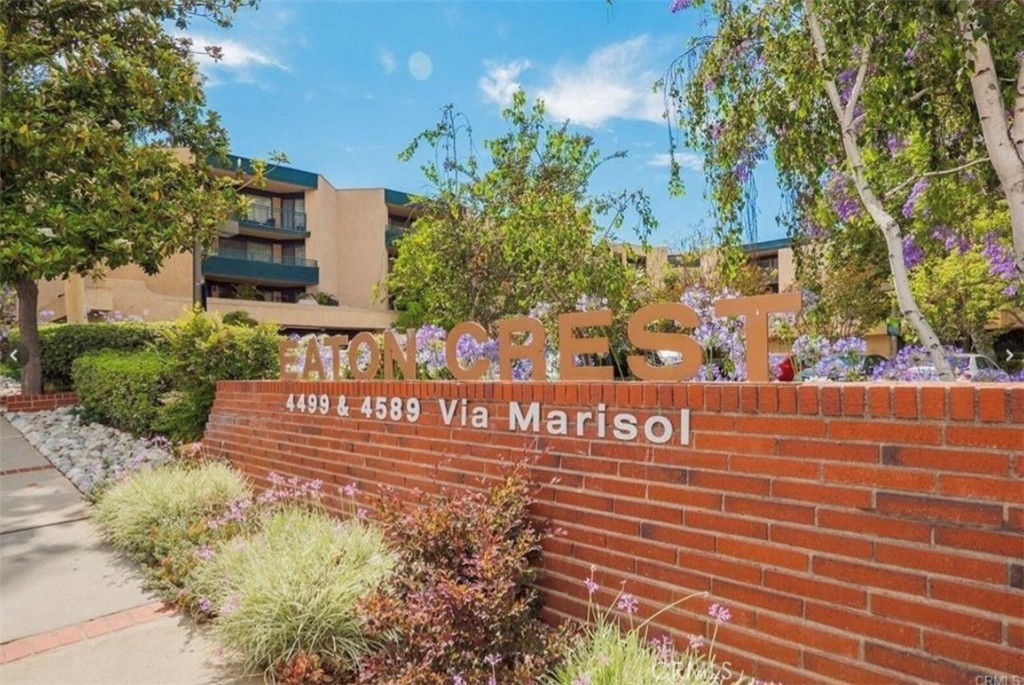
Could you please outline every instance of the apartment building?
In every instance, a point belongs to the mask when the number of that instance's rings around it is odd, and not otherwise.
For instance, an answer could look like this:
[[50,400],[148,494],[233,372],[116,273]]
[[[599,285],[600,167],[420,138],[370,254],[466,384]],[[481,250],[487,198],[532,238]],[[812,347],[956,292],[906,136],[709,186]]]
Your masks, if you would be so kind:
[[[201,278],[205,282],[207,310],[222,313],[243,309],[259,321],[272,321],[288,329],[346,331],[386,329],[396,317],[378,288],[395,257],[395,241],[411,224],[413,211],[407,194],[386,188],[338,189],[317,173],[277,165],[268,171],[263,187],[242,189],[249,202],[248,212],[221,225],[214,248],[201,260]],[[40,311],[50,310],[53,320],[81,321],[113,314],[153,321],[175,319],[191,306],[194,280],[192,253],[183,253],[168,259],[159,273],[151,276],[131,265],[99,275],[40,282]],[[213,168],[215,174],[252,173],[251,160],[232,155],[226,169]]]

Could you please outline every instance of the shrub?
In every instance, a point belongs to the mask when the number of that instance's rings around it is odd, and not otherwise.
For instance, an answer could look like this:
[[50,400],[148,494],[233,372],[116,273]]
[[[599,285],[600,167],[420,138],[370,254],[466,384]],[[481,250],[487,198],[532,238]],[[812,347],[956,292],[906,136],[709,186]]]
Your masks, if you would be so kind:
[[85,354],[74,361],[72,375],[79,401],[89,416],[114,427],[137,435],[152,433],[160,406],[160,397],[168,390],[170,381],[168,363],[164,357],[155,351],[140,351],[127,353],[111,350]]
[[192,594],[201,595],[200,604],[218,614],[213,633],[222,647],[252,671],[280,668],[293,674],[301,660],[312,665],[312,670],[322,666],[337,674],[350,673],[370,645],[355,609],[358,599],[388,576],[394,562],[379,530],[356,519],[341,523],[319,512],[288,506],[268,517],[257,533],[218,545],[209,560],[198,565],[189,583]]
[[228,465],[216,461],[195,465],[180,464],[137,472],[110,487],[100,495],[94,518],[104,537],[114,546],[146,566],[151,581],[158,590],[174,598],[194,565],[196,551],[236,530],[229,528],[211,528],[205,524],[207,519],[221,515],[232,503],[249,498],[249,488],[241,476]]
[[457,677],[468,683],[486,683],[492,675],[498,683],[533,682],[552,663],[557,644],[553,631],[537,620],[540,598],[534,584],[538,570],[529,563],[540,554],[542,541],[549,533],[528,516],[534,490],[526,479],[526,465],[520,464],[487,493],[443,493],[439,501],[421,502],[421,506],[408,507],[386,491],[377,514],[397,556],[396,572],[389,583],[369,597],[363,607],[368,629],[382,640],[382,646],[365,660],[359,677],[362,684],[385,682],[395,685],[449,685]]
[[[125,352],[139,350],[159,341],[161,325],[134,323],[92,323],[88,324],[55,324],[41,326],[39,332],[42,372],[44,385],[51,391],[65,391],[73,388],[72,370],[74,361],[86,353],[107,349]],[[12,344],[17,341],[17,336],[12,335]]]
[[213,401],[217,381],[274,378],[278,371],[278,338],[275,325],[261,324],[255,327],[229,326],[215,316],[199,313],[193,313],[164,329],[163,337],[169,359],[172,382],[176,394],[170,396],[158,422],[158,427],[174,440],[187,441],[198,439],[202,435]]
[[234,326],[255,327],[259,325],[257,321],[247,312],[242,310],[235,310],[224,314],[222,320],[225,325]]

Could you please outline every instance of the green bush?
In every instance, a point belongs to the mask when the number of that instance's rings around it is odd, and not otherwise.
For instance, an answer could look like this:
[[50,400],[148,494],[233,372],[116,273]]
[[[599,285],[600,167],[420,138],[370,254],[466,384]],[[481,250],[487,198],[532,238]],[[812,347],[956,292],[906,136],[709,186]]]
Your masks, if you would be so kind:
[[171,378],[175,394],[162,411],[157,426],[173,440],[189,441],[201,438],[213,401],[217,381],[275,378],[278,372],[278,338],[276,325],[264,324],[252,327],[226,325],[219,317],[198,313],[193,313],[165,328],[163,332],[163,343],[171,364]]
[[84,354],[73,362],[72,376],[79,401],[88,415],[110,426],[139,435],[153,433],[160,409],[160,398],[170,387],[169,364],[165,357],[154,351],[123,352],[112,350]]
[[254,327],[259,325],[257,321],[247,312],[242,310],[235,310],[224,314],[222,320],[225,325],[237,326]]
[[250,499],[249,487],[239,474],[228,465],[217,462],[208,462],[199,465],[177,464],[170,466],[137,472],[108,488],[101,494],[93,518],[105,538],[115,547],[145,565],[152,584],[172,599],[195,564],[196,550],[238,531],[232,527],[214,528],[206,524],[208,520],[231,511],[232,504]]
[[189,589],[202,605],[218,615],[214,625],[214,636],[225,650],[251,670],[271,670],[308,655],[336,674],[350,673],[370,645],[354,608],[360,597],[387,577],[394,562],[378,529],[355,519],[345,523],[308,509],[289,507],[271,514],[254,535],[222,543],[214,549],[211,559],[198,565],[189,582]]
[[[39,333],[43,382],[46,389],[52,391],[67,391],[73,388],[72,370],[74,361],[86,353],[107,349],[111,349],[125,352],[139,350],[159,341],[162,325],[138,323],[90,323],[86,324],[53,324],[40,326]],[[18,336],[15,330],[11,336],[11,344],[18,342]]]

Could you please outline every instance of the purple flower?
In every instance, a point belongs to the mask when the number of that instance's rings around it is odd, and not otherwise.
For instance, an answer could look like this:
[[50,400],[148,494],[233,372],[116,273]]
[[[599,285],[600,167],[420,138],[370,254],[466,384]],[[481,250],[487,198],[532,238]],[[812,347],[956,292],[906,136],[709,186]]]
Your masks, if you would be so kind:
[[906,148],[906,142],[894,134],[890,134],[887,139],[887,145],[890,155],[894,157]]
[[212,604],[210,600],[206,597],[202,597],[198,602],[198,608],[204,613],[210,613],[212,608]]
[[916,50],[913,48],[908,48],[904,53],[904,63],[909,64],[913,62],[916,56]]
[[905,218],[911,218],[915,212],[917,203],[922,194],[929,188],[929,182],[927,178],[920,178],[915,183],[909,196],[902,209],[902,213]]
[[605,298],[588,295],[582,295],[577,299],[576,306],[576,311],[582,312],[600,309],[604,308],[608,306],[608,300]]
[[362,519],[366,519],[368,516],[368,510],[365,508],[358,508],[356,514],[357,518]]
[[688,640],[690,649],[698,649],[702,647],[706,644],[705,637],[693,634],[688,635]]
[[861,211],[859,199],[849,191],[850,180],[842,173],[834,172],[830,175],[827,185],[827,194],[833,208],[841,222],[845,223],[857,217]]
[[588,594],[592,595],[599,589],[599,585],[594,581],[592,577],[589,577],[585,579],[584,578],[583,582],[588,591]]
[[196,552],[196,556],[201,559],[205,561],[209,561],[213,556],[213,552],[207,544],[203,544]]
[[498,653],[494,653],[487,655],[484,659],[485,663],[486,663],[493,668],[499,663],[501,662],[502,658]]
[[718,622],[721,623],[728,623],[731,619],[731,613],[729,609],[717,603],[714,603],[709,607],[708,614]]
[[906,268],[911,269],[917,266],[924,260],[925,254],[923,248],[919,246],[911,235],[903,236],[902,243]]
[[617,603],[617,608],[622,611],[630,615],[636,614],[638,610],[639,606],[637,598],[630,594],[623,594],[619,599]]
[[591,685],[591,680],[589,676],[585,674],[581,674],[574,679],[573,685]]
[[357,495],[358,488],[357,483],[353,482],[342,488],[342,491],[345,496],[349,498],[353,498]]
[[931,237],[942,244],[947,251],[951,251],[955,249],[961,254],[967,252],[971,247],[970,237],[962,235],[945,225],[939,225],[932,230]]
[[675,13],[689,8],[692,4],[692,0],[673,0],[670,6],[670,12]]
[[995,232],[991,232],[984,235],[982,255],[989,261],[989,271],[992,276],[1007,281],[1017,281],[1020,277],[1017,270],[1012,250],[1001,242]]
[[453,678],[452,685],[467,685],[464,677],[460,674],[456,674]]

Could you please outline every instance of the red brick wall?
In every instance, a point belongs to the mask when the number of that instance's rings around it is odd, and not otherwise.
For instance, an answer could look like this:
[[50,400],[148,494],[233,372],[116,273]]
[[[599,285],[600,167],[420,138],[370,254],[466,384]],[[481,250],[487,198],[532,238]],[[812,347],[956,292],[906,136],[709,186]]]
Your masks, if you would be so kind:
[[[1024,674],[1024,386],[902,385],[356,382],[268,382],[221,382],[204,443],[261,482],[270,470],[324,480],[331,489],[355,481],[365,494],[378,484],[433,492],[443,483],[477,484],[476,476],[494,476],[501,462],[528,453],[541,455],[532,475],[544,485],[537,511],[568,531],[546,546],[544,564],[549,618],[586,615],[587,594],[581,583],[595,564],[604,602],[610,601],[621,584],[641,599],[644,615],[694,591],[711,593],[660,615],[655,623],[685,644],[687,634],[711,635],[706,609],[713,600],[729,606],[734,619],[718,631],[718,656],[766,681],[847,683],[928,682],[977,684],[979,674]],[[506,431],[509,400],[542,402],[544,408],[591,409],[599,402],[642,416],[691,408],[691,445],[687,447],[599,440],[592,431],[582,437],[536,437]],[[425,415],[415,424],[361,418],[357,408],[366,395],[421,398]],[[490,430],[443,426],[436,398],[465,398],[491,408]],[[353,416],[291,414],[283,407],[290,392],[346,394]]]
[[70,406],[77,403],[75,392],[62,392],[27,396],[17,395],[0,397],[0,406],[5,406],[8,411],[15,412],[32,412],[55,409],[59,407]]

